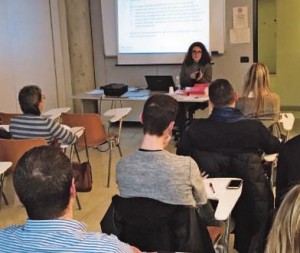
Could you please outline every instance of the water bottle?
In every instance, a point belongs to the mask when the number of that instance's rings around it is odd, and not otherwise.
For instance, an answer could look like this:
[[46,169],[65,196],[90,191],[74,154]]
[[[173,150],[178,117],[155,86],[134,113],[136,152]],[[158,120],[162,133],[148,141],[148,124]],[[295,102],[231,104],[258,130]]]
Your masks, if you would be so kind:
[[180,77],[178,75],[176,76],[175,85],[176,89],[180,90],[181,89],[180,82]]

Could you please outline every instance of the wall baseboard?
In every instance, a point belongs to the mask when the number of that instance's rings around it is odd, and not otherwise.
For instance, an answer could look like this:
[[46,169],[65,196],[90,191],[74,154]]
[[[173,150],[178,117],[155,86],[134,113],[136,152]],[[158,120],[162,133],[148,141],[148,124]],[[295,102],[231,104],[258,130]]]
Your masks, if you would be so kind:
[[289,105],[287,106],[281,106],[281,111],[300,111],[300,106],[294,105],[290,105],[292,106]]

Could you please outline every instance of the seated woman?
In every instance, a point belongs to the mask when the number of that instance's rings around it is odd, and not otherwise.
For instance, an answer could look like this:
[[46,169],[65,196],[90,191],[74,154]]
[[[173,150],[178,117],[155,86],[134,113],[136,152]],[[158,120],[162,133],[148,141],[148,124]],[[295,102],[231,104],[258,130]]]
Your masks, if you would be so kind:
[[[195,42],[190,45],[182,65],[180,75],[180,84],[182,88],[191,87],[195,84],[207,83],[211,83],[212,79],[212,71],[211,58],[206,48],[203,43],[199,42]],[[185,128],[187,120],[186,113],[188,110],[189,116],[190,121],[193,117],[194,112],[198,109],[205,109],[208,105],[208,103],[190,103],[188,104],[179,104],[179,108],[178,115],[176,121],[177,126],[179,130],[180,136]]]
[[76,143],[77,139],[76,135],[71,132],[58,123],[48,118],[41,117],[41,111],[43,110],[45,97],[42,95],[41,90],[38,86],[33,85],[29,85],[24,87],[20,90],[18,98],[21,109],[23,114],[12,118],[9,126],[11,137],[14,139],[42,138],[46,140],[48,144],[58,141],[62,142],[66,144],[72,144]]
[[246,76],[245,83],[243,89],[242,95],[239,99],[236,105],[236,108],[240,109],[245,116],[249,118],[270,119],[278,120],[280,109],[280,97],[275,93],[271,92],[269,85],[269,71],[267,67],[263,64],[259,63],[254,63],[250,68]]
[[300,245],[299,241],[300,229],[300,214],[299,216],[300,208],[300,185],[297,185],[288,192],[283,201],[276,215],[273,225],[269,234],[266,248],[265,253],[277,253],[286,252],[293,253],[300,252]]
[[182,87],[192,87],[196,83],[210,83],[212,80],[212,71],[211,58],[207,50],[204,45],[200,42],[194,42],[190,46],[183,62],[180,74],[180,83]]

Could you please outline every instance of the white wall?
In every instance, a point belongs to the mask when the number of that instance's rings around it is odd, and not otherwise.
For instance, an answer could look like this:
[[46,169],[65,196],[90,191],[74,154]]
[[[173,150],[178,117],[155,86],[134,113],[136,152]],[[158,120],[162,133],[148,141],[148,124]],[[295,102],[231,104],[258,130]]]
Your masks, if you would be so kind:
[[[61,52],[58,54],[63,49],[60,40],[62,35],[60,27],[62,22],[57,22],[59,17],[55,17],[51,16],[51,7],[58,15],[58,6],[54,7],[50,5],[60,0],[1,0],[0,9],[0,86],[1,91],[0,96],[0,110],[7,112],[20,112],[17,98],[20,88],[29,84],[35,84],[41,87],[42,91],[46,96],[46,104],[45,109],[66,105],[66,93],[64,88],[62,95],[58,93],[58,84],[57,80],[59,80],[59,89],[61,93],[61,87],[65,85],[64,71],[57,72],[56,63],[61,62],[59,57],[63,57]],[[53,36],[52,28],[54,20],[56,23],[56,31],[58,26],[59,32]],[[55,41],[56,52],[53,46]],[[62,63],[59,68],[63,69]]]

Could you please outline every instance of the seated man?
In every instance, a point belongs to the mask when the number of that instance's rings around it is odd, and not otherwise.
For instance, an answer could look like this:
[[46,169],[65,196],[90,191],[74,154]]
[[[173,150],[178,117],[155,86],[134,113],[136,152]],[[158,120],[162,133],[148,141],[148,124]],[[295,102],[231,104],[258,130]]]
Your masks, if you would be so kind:
[[16,192],[20,200],[25,207],[28,215],[25,225],[17,226],[13,226],[0,230],[0,251],[5,253],[18,252],[129,252],[140,252],[139,250],[119,241],[117,237],[95,232],[86,232],[86,225],[73,219],[73,205],[76,193],[74,181],[72,174],[71,164],[69,158],[56,148],[49,146],[42,146],[32,149],[25,153],[18,163],[13,175],[13,181]]
[[261,165],[260,156],[260,152],[275,153],[279,151],[280,145],[279,140],[270,133],[260,121],[246,119],[239,110],[235,108],[235,104],[237,97],[230,83],[224,79],[220,79],[213,81],[209,88],[209,101],[213,109],[211,115],[206,119],[195,119],[183,135],[178,145],[177,153],[183,155],[188,155],[195,159],[199,167],[209,173],[211,177],[238,177],[244,179],[243,191],[235,209],[236,213],[236,225],[235,248],[240,252],[247,252],[251,238],[255,234],[259,228],[261,223],[265,220],[273,204],[273,196]]
[[48,144],[52,144],[58,140],[66,144],[72,144],[76,143],[77,139],[76,135],[71,132],[59,124],[49,118],[45,118],[41,117],[41,113],[43,109],[45,97],[42,95],[41,90],[38,86],[33,85],[29,85],[24,87],[20,90],[18,98],[19,102],[23,115],[17,116],[11,119],[9,128],[10,130],[11,138],[16,139],[42,138],[46,140]]
[[165,150],[171,138],[171,133],[174,125],[178,107],[177,101],[173,98],[167,95],[152,95],[146,102],[141,117],[141,121],[143,125],[144,136],[139,150],[123,158],[118,162],[116,170],[116,178],[121,197],[144,197],[154,199],[165,203],[177,205],[185,205],[201,207],[200,213],[205,215],[206,222],[211,225],[216,222],[213,217],[213,213],[209,212],[209,205],[205,205],[207,202],[207,198],[204,184],[198,167],[194,160],[189,157],[181,156],[171,153]]
[[300,146],[300,134],[290,140],[284,144],[279,154],[278,161],[277,169],[276,186],[276,194],[275,205],[278,209],[283,199],[285,194],[294,186],[300,183],[300,169],[299,171],[300,163],[300,158],[299,154]]

